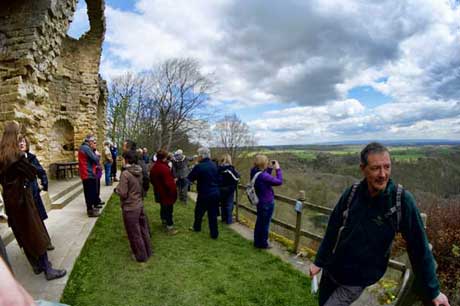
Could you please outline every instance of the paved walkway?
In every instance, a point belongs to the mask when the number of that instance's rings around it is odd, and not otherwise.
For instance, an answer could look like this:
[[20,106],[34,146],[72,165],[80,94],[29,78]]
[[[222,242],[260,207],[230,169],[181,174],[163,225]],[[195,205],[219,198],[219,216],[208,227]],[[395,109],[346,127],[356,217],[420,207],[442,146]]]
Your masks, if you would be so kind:
[[[88,218],[86,214],[86,209],[83,192],[81,194],[62,209],[52,210],[48,212],[49,217],[45,222],[56,250],[48,252],[48,256],[54,267],[67,270],[67,275],[63,278],[51,281],[46,281],[43,274],[37,275],[34,274],[25,256],[15,240],[7,245],[7,252],[15,274],[16,278],[35,299],[41,299],[51,301],[59,301],[67,282],[69,275],[78,256],[84,244],[96,222],[98,218]],[[115,186],[106,186],[101,182],[101,200],[107,202],[113,192]],[[54,188],[50,185],[50,191]]]

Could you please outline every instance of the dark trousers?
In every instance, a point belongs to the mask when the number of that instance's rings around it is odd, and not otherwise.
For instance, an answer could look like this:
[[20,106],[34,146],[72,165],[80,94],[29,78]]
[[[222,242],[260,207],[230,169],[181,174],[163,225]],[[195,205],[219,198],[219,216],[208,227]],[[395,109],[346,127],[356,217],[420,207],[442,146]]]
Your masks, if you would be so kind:
[[232,224],[233,222],[233,216],[234,196],[234,192],[233,188],[229,189],[221,189],[220,199],[221,215],[222,221],[228,224]]
[[114,178],[116,177],[117,169],[117,162],[115,157],[113,160],[113,162],[111,166],[111,177]]
[[132,252],[138,262],[143,262],[147,261],[152,254],[151,240],[149,227],[148,223],[148,219],[144,212],[144,208],[142,207],[137,209],[128,211],[122,210],[124,224],[127,234]]
[[202,218],[207,211],[208,217],[208,221],[210,233],[211,238],[216,239],[218,238],[218,232],[217,217],[219,205],[219,194],[209,195],[211,196],[201,197],[199,194],[198,196],[195,208],[195,214],[194,223],[193,227],[194,231],[201,231]]
[[173,226],[173,211],[174,205],[170,205],[160,204],[160,217],[162,221],[162,223],[168,226]]
[[178,180],[177,178],[176,184],[178,192],[179,200],[186,203],[187,202],[187,198],[189,183],[187,179],[185,178],[179,178]]
[[324,269],[323,272],[320,283],[319,288],[319,306],[346,306],[350,305],[359,298],[365,288],[360,286],[348,286],[342,285],[336,282],[330,274]]
[[254,232],[254,246],[258,248],[268,248],[268,242],[270,222],[273,214],[274,208],[274,202],[269,203],[259,203],[257,206],[257,217]]
[[38,258],[30,254],[24,250],[26,257],[33,268],[39,270],[44,271],[46,274],[52,267],[52,266],[48,258],[47,252],[43,253],[45,254],[39,256]]
[[100,193],[101,185],[100,178],[98,179],[96,179],[96,184],[97,204],[102,203],[102,201],[100,197]]
[[4,261],[7,265],[12,272],[12,270],[11,265],[8,258],[5,246],[0,236],[0,256]]
[[98,200],[97,187],[97,180],[95,179],[86,179],[82,181],[83,183],[84,195],[87,208],[87,211],[93,210],[95,205],[99,204]]

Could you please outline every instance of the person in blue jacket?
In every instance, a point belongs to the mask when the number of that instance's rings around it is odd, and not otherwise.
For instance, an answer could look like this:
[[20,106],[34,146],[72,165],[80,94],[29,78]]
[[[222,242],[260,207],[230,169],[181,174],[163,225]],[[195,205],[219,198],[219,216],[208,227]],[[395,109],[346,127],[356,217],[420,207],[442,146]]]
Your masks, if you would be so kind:
[[211,153],[209,149],[204,147],[198,149],[198,163],[189,174],[187,178],[190,182],[197,182],[197,188],[198,194],[195,209],[195,216],[192,230],[197,232],[201,231],[201,225],[203,216],[207,211],[210,234],[212,239],[218,239],[218,231],[217,218],[219,206],[220,193],[219,186],[219,176],[217,166],[211,159]]

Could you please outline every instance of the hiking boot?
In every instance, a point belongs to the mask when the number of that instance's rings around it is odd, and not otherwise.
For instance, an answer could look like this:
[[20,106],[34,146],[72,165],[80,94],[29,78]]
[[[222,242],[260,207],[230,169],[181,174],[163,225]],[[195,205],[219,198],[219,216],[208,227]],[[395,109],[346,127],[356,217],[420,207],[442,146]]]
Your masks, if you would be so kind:
[[45,277],[48,281],[64,277],[66,274],[66,270],[62,269],[63,270],[50,268],[46,273],[45,271]]
[[88,218],[89,217],[99,217],[100,215],[100,214],[99,210],[95,209],[87,211]]
[[167,226],[166,231],[168,235],[175,235],[179,232],[172,226]]

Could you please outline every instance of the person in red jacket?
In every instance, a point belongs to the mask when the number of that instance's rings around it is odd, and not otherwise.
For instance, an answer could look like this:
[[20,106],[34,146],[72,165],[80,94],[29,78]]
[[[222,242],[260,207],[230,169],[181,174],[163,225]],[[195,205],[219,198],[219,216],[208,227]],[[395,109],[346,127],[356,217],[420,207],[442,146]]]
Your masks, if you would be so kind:
[[167,151],[162,149],[156,152],[157,160],[150,170],[150,180],[159,199],[160,207],[160,216],[163,224],[166,228],[167,232],[172,235],[176,234],[177,230],[174,229],[173,216],[173,206],[177,199],[177,190],[173,175],[167,161],[168,153]]

